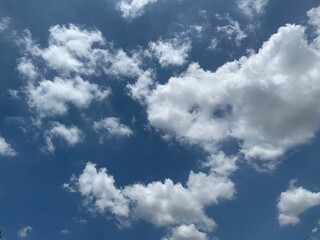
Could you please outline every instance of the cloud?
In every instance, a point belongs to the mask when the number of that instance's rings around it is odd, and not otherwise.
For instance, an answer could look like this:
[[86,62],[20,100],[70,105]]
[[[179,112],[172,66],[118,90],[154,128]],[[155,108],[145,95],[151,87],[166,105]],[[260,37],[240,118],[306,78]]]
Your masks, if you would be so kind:
[[28,103],[31,108],[35,110],[39,115],[41,117],[60,115],[65,115],[68,111],[68,105],[71,104],[75,106],[80,109],[83,108],[87,108],[93,100],[101,101],[107,97],[110,93],[110,89],[101,90],[97,84],[93,84],[89,82],[84,80],[80,77],[76,77],[71,79],[64,79],[56,77],[53,81],[49,80],[43,80],[35,85],[31,84],[27,87]]
[[16,151],[14,150],[10,144],[8,144],[4,138],[0,136],[0,155],[9,157],[13,157],[13,156],[17,155]]
[[238,8],[244,13],[247,17],[252,18],[257,15],[258,15],[262,14],[269,1],[270,0],[238,0],[237,3]]
[[73,146],[79,143],[83,140],[84,136],[83,132],[78,128],[74,126],[67,127],[66,125],[56,122],[54,122],[52,128],[45,133],[46,137],[46,147],[49,152],[54,152],[55,148],[53,141],[52,143],[53,138],[60,138],[64,140],[67,144],[69,146]]
[[141,62],[141,55],[139,51],[135,51],[129,56],[123,49],[115,49],[111,43],[110,45],[98,30],[88,30],[72,24],[67,25],[57,25],[50,28],[49,31],[48,46],[43,48],[33,40],[30,32],[26,31],[17,40],[18,44],[24,48],[24,55],[18,62],[17,69],[23,78],[28,79],[25,91],[30,108],[36,111],[40,117],[43,117],[67,114],[69,104],[74,105],[80,109],[87,108],[93,100],[102,101],[110,94],[110,89],[90,82],[92,78],[104,75],[117,79],[122,78],[132,78],[139,79],[146,75],[149,70],[145,71],[140,68]]
[[[114,177],[108,174],[107,169],[97,169],[95,164],[87,163],[83,172],[78,178],[72,177],[68,187],[79,191],[84,198],[85,205],[92,211],[103,213],[111,212],[118,220],[123,221],[143,220],[149,222],[158,227],[164,227],[169,228],[184,225],[191,225],[188,227],[182,227],[181,231],[185,228],[192,228],[192,224],[203,231],[211,231],[216,225],[214,221],[205,214],[205,208],[209,206],[217,204],[224,200],[229,200],[233,198],[235,193],[234,185],[228,177],[211,172],[210,174],[190,172],[189,177],[185,187],[180,183],[173,183],[173,180],[167,179],[163,182],[158,181],[150,183],[146,185],[139,183],[126,186],[122,188],[116,187]],[[196,235],[201,236],[200,232],[195,232]],[[177,230],[177,237],[180,230]]]
[[63,229],[59,231],[61,232],[60,233],[63,235],[67,235],[71,232],[67,229]]
[[20,228],[18,232],[18,236],[21,238],[25,238],[28,237],[28,236],[33,229],[31,226],[28,226]]
[[130,137],[133,133],[131,129],[125,125],[120,123],[120,119],[112,117],[108,117],[110,118],[105,118],[99,121],[95,122],[94,121],[93,127],[96,132],[101,136],[101,141],[102,141],[104,137]]
[[258,52],[223,65],[215,71],[205,70],[196,63],[191,63],[186,72],[171,78],[164,84],[158,83],[148,91],[144,90],[144,96],[139,96],[146,108],[150,125],[157,129],[176,138],[182,142],[199,145],[210,153],[216,153],[224,142],[235,139],[239,142],[240,152],[252,165],[261,170],[270,170],[275,168],[279,162],[278,159],[290,150],[299,145],[309,142],[313,137],[319,128],[320,116],[319,102],[320,56],[317,39],[309,41],[306,35],[304,26],[288,24],[282,27],[264,43]]
[[103,213],[109,211],[113,214],[119,217],[128,217],[129,213],[129,209],[128,202],[127,198],[123,196],[122,190],[116,187],[114,177],[107,173],[107,169],[103,168],[99,170],[96,169],[96,165],[88,162],[83,172],[78,179],[73,179],[73,181],[77,181],[78,190],[82,196],[86,197],[86,203],[89,207],[91,204],[93,210]]
[[150,42],[149,45],[149,49],[154,56],[158,59],[160,64],[162,67],[175,66],[180,66],[186,63],[186,59],[188,58],[188,54],[191,49],[191,44],[190,40],[186,39],[181,39],[177,37],[172,39],[166,40],[159,40],[156,42]]
[[140,16],[144,13],[144,9],[147,5],[152,4],[157,2],[159,0],[120,0],[117,5],[118,9],[122,12],[122,16],[123,18],[132,19]]
[[[233,41],[237,44],[235,45],[240,45],[242,40],[244,40],[247,36],[245,32],[241,29],[240,25],[237,21],[233,19],[228,15],[227,15],[224,17],[223,17],[218,14],[216,15],[219,18],[217,19],[226,21],[226,25],[220,25],[216,27],[216,31],[221,34],[223,34],[229,41]],[[213,42],[213,44],[218,44],[214,42]]]
[[172,231],[172,235],[171,236],[166,238],[162,238],[162,240],[207,240],[208,238],[206,234],[197,230],[194,224],[190,224],[192,225],[182,225],[173,229]]
[[295,225],[300,222],[299,215],[303,213],[309,209],[318,205],[320,205],[320,192],[312,192],[305,189],[301,187],[297,187],[291,186],[291,188],[286,191],[281,193],[279,201],[277,205],[279,212],[278,218],[280,225]]
[[11,21],[10,18],[7,17],[5,18],[0,19],[0,33],[8,29]]
[[148,95],[154,85],[154,78],[155,78],[154,74],[151,70],[147,70],[147,71],[140,75],[136,82],[132,84],[127,84],[127,88],[129,91],[129,93],[128,94],[134,99],[140,102],[141,103],[143,103],[145,96]]

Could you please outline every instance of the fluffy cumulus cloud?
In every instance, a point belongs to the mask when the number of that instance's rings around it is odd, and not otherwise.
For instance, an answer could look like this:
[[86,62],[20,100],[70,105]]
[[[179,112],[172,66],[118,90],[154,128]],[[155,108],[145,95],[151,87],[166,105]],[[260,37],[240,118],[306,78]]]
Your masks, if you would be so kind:
[[238,0],[237,4],[239,9],[247,16],[250,18],[251,18],[264,12],[264,10],[267,5],[269,1],[270,0]]
[[150,52],[158,59],[161,66],[163,67],[167,67],[171,65],[174,66],[180,66],[186,63],[189,51],[191,50],[191,44],[190,40],[186,39],[182,39],[178,37],[175,38],[167,40],[160,40],[156,42],[150,42],[149,45]]
[[62,139],[66,142],[68,146],[74,146],[79,143],[83,140],[84,136],[83,132],[78,128],[74,126],[67,127],[66,125],[56,122],[54,122],[52,128],[45,133],[46,137],[46,149],[50,152],[54,152],[55,148],[54,144],[53,143],[53,139],[56,138]]
[[120,0],[117,5],[118,9],[121,11],[122,15],[122,17],[129,19],[132,19],[142,15],[146,6],[153,3],[155,3],[159,0]]
[[31,84],[27,87],[28,99],[29,106],[33,109],[42,117],[47,116],[62,115],[68,113],[68,105],[71,104],[79,108],[79,109],[88,107],[93,100],[100,101],[104,99],[109,95],[110,91],[109,89],[100,89],[97,84],[93,84],[89,82],[84,80],[80,77],[76,77],[72,79],[64,79],[56,77],[52,80],[43,80],[35,85]]
[[85,204],[89,209],[103,213],[111,212],[117,218],[122,221],[130,221],[143,220],[149,222],[158,227],[174,228],[172,235],[172,239],[191,239],[194,237],[201,239],[206,239],[204,233],[201,233],[199,229],[206,232],[211,231],[216,225],[213,219],[209,218],[204,211],[206,207],[217,204],[224,200],[229,200],[233,198],[235,193],[234,183],[226,175],[214,173],[213,171],[208,174],[200,172],[198,173],[191,172],[185,186],[180,183],[175,183],[171,180],[167,179],[163,182],[158,181],[147,184],[137,183],[120,188],[115,185],[114,177],[109,174],[105,168],[99,169],[93,163],[88,163],[83,172],[78,178],[74,177],[71,180],[71,184],[66,184],[66,189],[73,189],[80,192],[84,199]]
[[0,156],[4,156],[11,157],[15,156],[17,154],[16,152],[8,142],[7,144],[7,142],[4,138],[0,136]]
[[309,209],[316,206],[320,205],[320,192],[312,192],[308,190],[301,187],[297,187],[291,186],[286,192],[282,192],[280,196],[279,201],[277,205],[279,212],[279,216],[278,218],[280,225],[295,225],[300,222],[299,215],[303,213]]
[[[310,41],[306,35],[304,26],[288,24],[282,27],[266,41],[258,52],[251,55],[232,62],[226,63],[215,71],[204,70],[196,63],[191,63],[187,71],[178,76],[172,77],[164,84],[156,84],[153,89],[144,92],[144,99],[150,124],[154,127],[162,130],[167,134],[174,136],[181,141],[193,144],[199,144],[210,153],[215,153],[226,140],[237,139],[240,146],[240,151],[246,159],[260,169],[273,169],[278,163],[277,159],[297,145],[307,143],[314,135],[319,128],[320,116],[319,102],[320,90],[320,50],[319,37]],[[309,12],[310,22],[318,27],[317,17],[318,8]],[[259,159],[265,161],[255,161]]]
[[101,141],[106,137],[128,137],[132,135],[133,133],[131,129],[127,126],[121,123],[120,124],[120,119],[112,117],[108,117],[110,118],[105,118],[99,121],[95,122],[94,121],[93,127],[96,132],[100,135],[100,139]]
[[17,69],[21,75],[28,80],[28,85],[25,90],[30,108],[34,110],[42,117],[67,114],[69,104],[74,105],[80,109],[86,108],[94,101],[102,101],[109,95],[110,89],[90,82],[88,79],[96,77],[104,74],[114,78],[139,78],[145,75],[145,71],[140,68],[141,62],[138,52],[130,56],[121,49],[114,49],[112,45],[105,40],[100,31],[94,29],[90,30],[84,29],[72,24],[67,26],[63,25],[57,25],[50,28],[49,33],[48,46],[43,48],[33,40],[30,32],[26,31],[24,35],[17,41],[25,48],[25,54],[20,60],[18,64]]
[[19,229],[18,234],[19,238],[24,238],[28,237],[28,236],[33,229],[31,226],[25,226],[27,227],[23,227]]
[[190,224],[192,225],[182,225],[173,229],[172,234],[170,237],[163,238],[162,240],[207,240],[208,238],[206,234],[202,232],[201,232],[197,229],[196,228],[194,224]]

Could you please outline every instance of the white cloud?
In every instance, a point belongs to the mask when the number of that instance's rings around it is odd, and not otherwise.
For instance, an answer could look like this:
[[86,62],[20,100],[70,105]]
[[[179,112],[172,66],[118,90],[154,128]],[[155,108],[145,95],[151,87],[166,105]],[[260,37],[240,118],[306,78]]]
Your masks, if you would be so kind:
[[55,138],[60,138],[64,140],[68,145],[69,146],[73,146],[79,143],[83,140],[84,136],[83,132],[78,128],[74,126],[67,127],[66,125],[56,122],[54,122],[52,128],[45,133],[46,137],[46,147],[48,151],[52,152],[56,149],[52,141],[54,137]]
[[99,30],[87,30],[72,24],[67,25],[57,25],[50,28],[49,33],[48,46],[44,48],[32,40],[31,32],[26,31],[22,38],[17,40],[20,45],[24,46],[25,55],[20,60],[18,64],[17,69],[22,76],[28,80],[28,85],[25,89],[25,93],[29,99],[29,106],[37,112],[41,118],[42,117],[67,114],[68,110],[68,106],[72,104],[79,108],[87,108],[93,100],[101,101],[109,95],[110,89],[103,88],[84,79],[93,78],[104,74],[114,78],[134,78],[138,79],[148,75],[150,71],[145,71],[140,68],[142,55],[139,51],[135,51],[129,56],[126,52],[121,49],[114,49],[112,44],[108,44]]
[[[98,171],[93,163],[88,163],[82,174],[77,178],[72,177],[71,181],[72,189],[77,189],[85,198],[85,202],[90,209],[94,209],[101,213],[111,212],[118,218],[126,218],[129,220],[144,220],[149,222],[158,227],[170,227],[180,225],[190,225],[194,224],[199,228],[205,231],[211,231],[216,225],[214,221],[205,214],[205,208],[209,206],[217,204],[224,200],[233,199],[235,192],[234,185],[227,177],[213,173],[208,174],[191,172],[185,187],[180,183],[173,183],[171,179],[167,179],[163,182],[158,181],[150,183],[146,185],[138,183],[120,188],[116,188],[113,176],[109,175],[104,167]],[[67,184],[69,189],[71,184]]]
[[224,16],[226,17],[221,17],[218,13],[216,16],[217,16],[219,20],[224,20],[228,23],[226,25],[218,26],[216,28],[217,32],[218,32],[224,35],[228,40],[233,41],[237,44],[235,45],[240,45],[242,40],[244,40],[247,36],[245,32],[241,29],[240,25],[237,21],[233,19],[228,15]]
[[239,9],[247,16],[250,18],[252,18],[257,15],[262,14],[269,1],[270,0],[238,0],[237,4]]
[[186,60],[188,56],[188,54],[191,49],[191,44],[190,40],[186,39],[181,39],[177,37],[172,39],[166,40],[159,40],[156,42],[150,42],[149,44],[149,48],[150,50],[159,61],[160,65],[163,67],[167,67],[171,65],[174,66],[180,66],[186,63]]
[[152,71],[147,70],[140,76],[136,82],[132,84],[128,84],[127,87],[129,91],[129,95],[134,99],[142,103],[143,103],[145,96],[149,94],[154,84],[154,75]]
[[277,205],[279,211],[279,215],[278,220],[281,225],[295,225],[300,222],[299,215],[303,213],[309,209],[318,205],[320,205],[320,192],[312,192],[305,189],[301,187],[296,187],[292,186],[285,192],[281,193],[279,201]]
[[319,7],[313,8],[307,12],[307,14],[309,18],[309,22],[319,30],[320,30],[320,5]]
[[67,113],[68,109],[68,104],[72,104],[79,108],[87,108],[93,100],[100,101],[106,98],[110,93],[109,89],[101,90],[97,84],[93,84],[87,81],[84,81],[81,77],[77,77],[72,79],[64,79],[56,77],[53,81],[49,80],[42,80],[39,84],[35,85],[31,84],[27,87],[28,100],[29,106],[37,111],[40,117],[59,115],[63,115]]
[[214,173],[219,174],[223,176],[228,176],[238,169],[237,165],[236,165],[238,158],[235,156],[227,156],[222,152],[217,152],[219,153],[211,154],[207,159],[207,161],[202,163],[202,166],[205,167],[210,168]]
[[67,235],[71,232],[67,229],[63,229],[59,231],[61,232],[60,233],[63,235]]
[[197,230],[196,226],[193,224],[189,225],[182,225],[172,230],[172,235],[169,237],[161,239],[163,240],[207,240],[208,238],[206,234]]
[[28,236],[32,230],[33,230],[31,226],[28,226],[20,228],[18,232],[18,236],[21,238],[25,238],[28,237]]
[[[77,180],[78,189],[82,196],[86,197],[86,204],[91,204],[94,210],[103,213],[106,211],[109,211],[113,214],[119,217],[127,217],[129,214],[129,210],[128,201],[123,195],[122,190],[117,188],[115,185],[115,181],[113,177],[107,173],[107,169],[103,168],[99,170],[96,169],[96,164],[88,163],[85,168],[83,172]],[[72,180],[75,181],[75,179]]]
[[131,57],[127,56],[129,55],[121,49],[120,49],[109,55],[108,60],[108,65],[104,67],[105,72],[108,74],[116,77],[119,78],[123,77],[134,78],[138,77],[143,74],[144,71],[140,69],[141,61],[139,58],[138,53],[135,54]]
[[128,137],[132,135],[133,133],[131,129],[125,125],[120,123],[120,119],[112,117],[108,117],[110,118],[105,118],[99,121],[95,122],[94,121],[93,127],[95,131],[101,135],[101,141],[102,141],[104,137]]
[[210,41],[210,45],[208,46],[208,50],[212,51],[216,50],[216,49],[218,45],[218,40],[215,38]]
[[[214,72],[204,70],[196,63],[190,64],[188,70],[179,76],[171,77],[166,84],[156,84],[155,88],[145,91],[144,101],[151,126],[161,130],[166,134],[172,135],[183,142],[198,144],[210,153],[215,153],[220,147],[223,142],[233,138],[239,140],[240,146],[240,151],[249,162],[261,169],[274,169],[278,163],[277,159],[296,146],[310,141],[319,128],[320,116],[319,102],[320,90],[320,51],[315,42],[309,42],[305,33],[305,27],[298,25],[288,25],[282,27],[264,43],[259,52],[225,64]],[[266,161],[255,161],[259,159]],[[140,94],[140,99],[144,98]]]
[[144,12],[144,8],[148,5],[154,3],[155,3],[159,0],[120,0],[117,5],[118,9],[122,12],[122,17],[129,19],[132,19],[141,16]]
[[11,22],[10,18],[7,17],[5,18],[0,19],[0,33],[8,29],[10,24],[10,20]]
[[0,136],[0,155],[5,156],[12,157],[16,155],[17,154],[16,152],[9,143],[8,144],[4,138]]

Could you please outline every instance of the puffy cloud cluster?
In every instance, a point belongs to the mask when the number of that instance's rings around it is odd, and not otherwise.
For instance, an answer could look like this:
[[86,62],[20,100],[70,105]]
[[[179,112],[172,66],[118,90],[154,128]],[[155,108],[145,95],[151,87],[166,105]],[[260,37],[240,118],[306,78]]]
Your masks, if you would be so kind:
[[279,212],[278,218],[280,225],[295,225],[300,222],[299,215],[303,213],[309,209],[316,206],[320,205],[320,192],[312,192],[305,189],[301,187],[296,187],[292,186],[285,192],[281,193],[279,201],[277,205]]
[[108,117],[110,118],[105,118],[99,121],[95,122],[94,121],[93,127],[96,132],[100,135],[100,142],[101,140],[102,142],[105,137],[128,137],[132,135],[133,133],[131,129],[127,126],[121,123],[120,124],[120,119],[112,117]]
[[118,9],[122,12],[122,17],[129,19],[132,19],[141,16],[144,12],[144,8],[148,5],[154,3],[155,3],[159,0],[120,0],[117,5]]
[[52,128],[46,132],[46,149],[50,152],[54,152],[55,148],[54,144],[53,143],[53,138],[59,138],[64,140],[68,145],[69,146],[73,146],[79,143],[83,140],[84,136],[83,132],[78,128],[74,126],[67,127],[66,125],[56,122],[54,122]]
[[16,155],[17,154],[16,152],[8,142],[7,144],[7,142],[4,138],[0,136],[0,155],[3,156],[12,157]]
[[80,77],[76,77],[71,79],[64,79],[56,77],[52,80],[43,80],[36,85],[31,84],[27,87],[28,95],[28,99],[29,106],[33,109],[38,113],[40,117],[59,115],[65,115],[68,111],[68,104],[72,104],[80,109],[88,107],[93,100],[101,101],[107,97],[110,93],[110,89],[100,89],[97,84],[93,84],[89,82],[84,80]]
[[38,113],[40,117],[62,115],[68,113],[68,106],[71,104],[81,109],[86,108],[94,101],[102,101],[109,95],[110,89],[106,87],[102,87],[84,79],[100,76],[102,73],[115,78],[138,78],[146,73],[140,67],[141,62],[137,53],[130,57],[121,49],[114,49],[111,44],[107,43],[100,31],[83,29],[75,25],[71,24],[67,26],[56,25],[50,28],[50,33],[47,47],[43,48],[33,41],[30,33],[26,31],[24,37],[18,41],[25,49],[25,56],[21,58],[17,68],[20,74],[28,80],[28,85],[25,91],[28,98],[29,106]]
[[[320,52],[317,40],[309,41],[306,35],[304,26],[288,24],[282,27],[264,43],[259,52],[225,64],[215,71],[204,70],[196,63],[191,63],[186,72],[171,78],[164,84],[156,84],[153,89],[144,88],[144,96],[140,96],[146,106],[149,121],[152,126],[174,136],[181,141],[200,145],[210,153],[215,153],[226,140],[237,139],[240,146],[240,152],[248,160],[261,169],[274,169],[278,162],[278,158],[297,145],[307,143],[315,134],[319,128],[320,116],[319,102],[320,90]],[[310,22],[317,24],[316,15],[316,10],[309,11]],[[266,161],[254,161],[258,159]]]
[[188,40],[181,39],[178,37],[175,38],[167,40],[160,40],[156,42],[150,42],[149,44],[149,48],[150,50],[153,54],[159,61],[159,62],[162,67],[175,66],[180,66],[187,62],[186,61],[188,54],[191,49],[191,42],[187,39]]
[[180,183],[175,183],[171,180],[167,179],[163,182],[157,181],[147,184],[137,183],[120,188],[115,185],[115,181],[113,176],[109,174],[105,168],[97,169],[95,164],[87,163],[83,173],[78,177],[71,178],[71,183],[63,185],[67,189],[80,192],[84,198],[84,202],[87,207],[93,211],[104,213],[110,212],[121,222],[130,222],[134,220],[143,220],[149,222],[158,227],[164,227],[172,230],[172,236],[168,239],[195,239],[206,239],[205,232],[209,232],[215,228],[216,224],[213,219],[209,218],[204,211],[206,207],[217,204],[224,200],[229,200],[233,198],[235,193],[235,188],[234,183],[227,177],[232,173],[231,169],[225,176],[226,171],[222,174],[212,171],[208,174],[202,172],[196,173],[191,171],[185,186]]

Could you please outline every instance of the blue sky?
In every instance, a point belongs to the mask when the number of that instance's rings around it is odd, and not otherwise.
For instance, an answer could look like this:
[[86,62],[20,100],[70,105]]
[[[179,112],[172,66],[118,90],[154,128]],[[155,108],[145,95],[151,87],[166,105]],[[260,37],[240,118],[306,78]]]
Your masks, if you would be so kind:
[[194,0],[71,0],[65,1],[41,0],[0,0],[0,227],[4,239],[61,240],[65,239],[158,240],[261,240],[280,239],[301,240],[320,229],[320,147],[320,107],[320,7],[318,1],[233,0],[222,1]]

